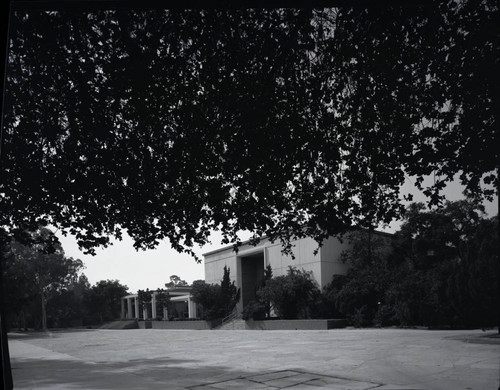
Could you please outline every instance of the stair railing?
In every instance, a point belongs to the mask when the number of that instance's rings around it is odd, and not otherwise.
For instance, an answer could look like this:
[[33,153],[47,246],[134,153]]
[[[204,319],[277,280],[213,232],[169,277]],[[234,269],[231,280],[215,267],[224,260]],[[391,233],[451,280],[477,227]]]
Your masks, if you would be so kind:
[[216,327],[219,328],[220,328],[225,324],[237,319],[240,319],[242,316],[240,312],[235,308],[232,313],[222,319],[221,323]]

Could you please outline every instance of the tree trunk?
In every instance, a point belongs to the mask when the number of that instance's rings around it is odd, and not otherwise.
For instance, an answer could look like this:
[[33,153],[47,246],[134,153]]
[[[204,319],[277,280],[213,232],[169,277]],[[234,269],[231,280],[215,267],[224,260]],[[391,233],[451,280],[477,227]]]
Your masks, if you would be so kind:
[[[0,387],[9,390],[13,389],[13,382],[10,361],[10,357],[7,338],[7,326],[5,313],[3,285],[2,281],[3,275],[2,268],[3,256],[0,252]],[[0,103],[0,107],[2,107],[2,113],[0,127],[3,129],[4,105],[6,65],[8,60],[9,41],[10,11],[10,1],[8,2],[3,2],[2,7],[3,10],[2,15],[1,41],[3,57],[0,61],[1,86]],[[4,249],[3,244],[6,242],[0,242],[0,250]],[[2,146],[2,139],[0,136],[0,149]]]
[[[1,251],[0,253],[0,382],[0,388],[4,388],[5,390],[9,390],[13,389],[13,381],[10,362],[10,358],[8,342],[7,337],[7,326],[5,312],[5,307],[3,301],[4,296],[2,279],[3,279],[2,265],[3,259]],[[3,248],[0,242],[0,252]]]
[[44,293],[42,290],[41,296],[41,300],[42,318],[42,330],[47,330],[47,324],[46,305],[46,298]]

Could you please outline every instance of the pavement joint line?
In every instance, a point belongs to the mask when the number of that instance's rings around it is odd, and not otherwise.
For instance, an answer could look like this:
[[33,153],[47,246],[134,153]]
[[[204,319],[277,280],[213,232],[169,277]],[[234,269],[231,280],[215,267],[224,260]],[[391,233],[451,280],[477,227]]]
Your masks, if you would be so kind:
[[361,382],[372,384],[376,386],[383,386],[386,384],[382,384],[368,380],[362,380],[354,379],[337,375],[333,376],[334,375],[328,375],[319,373],[302,371],[295,370],[293,370],[302,374],[316,375],[324,377],[338,379],[346,381]]
[[[254,374],[246,376],[241,376],[234,378],[227,379],[222,381],[208,383],[186,387],[186,389],[207,388],[213,388],[213,385],[218,385],[237,380],[247,381],[252,383],[265,385],[277,389],[284,389],[291,388],[298,385],[305,385],[310,386],[312,390],[317,386],[313,384],[309,384],[307,383],[319,379],[318,377],[337,379],[348,382],[355,382],[373,384],[373,387],[368,387],[366,390],[376,389],[385,385],[368,381],[356,380],[341,377],[302,371],[286,369],[286,370],[271,371],[266,373]],[[288,385],[277,387],[278,386],[269,385],[268,382],[300,376],[301,375],[309,375],[314,376],[317,378],[308,379],[302,382],[294,383]],[[251,378],[256,377],[282,373],[291,372],[295,374],[270,379],[262,381],[253,379]],[[397,390],[396,388],[391,390]]]
[[[365,389],[366,390],[371,390],[376,389],[387,385],[381,384],[377,384],[376,386]],[[394,390],[399,390],[397,389],[391,389]],[[410,390],[412,389],[407,389]]]

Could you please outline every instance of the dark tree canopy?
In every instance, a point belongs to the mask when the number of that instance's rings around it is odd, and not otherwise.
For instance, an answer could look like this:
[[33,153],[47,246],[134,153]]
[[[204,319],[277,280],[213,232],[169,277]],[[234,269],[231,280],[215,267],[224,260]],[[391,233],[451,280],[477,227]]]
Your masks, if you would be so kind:
[[[498,90],[498,29],[494,21],[499,9],[495,1],[478,1],[450,1],[436,6],[325,10],[297,9],[118,11],[16,11],[12,18],[0,189],[0,224],[12,230],[34,224],[51,224],[74,235],[88,252],[125,228],[138,248],[151,248],[167,237],[175,249],[192,253],[192,245],[206,243],[211,230],[221,230],[225,243],[237,243],[236,232],[246,230],[288,243],[292,238],[309,235],[321,242],[326,236],[344,232],[354,225],[373,226],[399,216],[403,211],[400,190],[406,176],[415,177],[419,186],[426,175],[436,174],[435,186],[425,189],[431,203],[440,203],[439,190],[458,173],[470,196],[491,199],[498,187],[494,107]],[[485,191],[483,184],[492,184],[494,189]]]

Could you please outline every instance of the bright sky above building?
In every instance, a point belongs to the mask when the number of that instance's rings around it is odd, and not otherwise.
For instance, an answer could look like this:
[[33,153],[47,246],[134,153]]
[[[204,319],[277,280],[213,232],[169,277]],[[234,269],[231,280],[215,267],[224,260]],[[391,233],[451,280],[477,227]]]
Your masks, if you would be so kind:
[[[171,248],[167,240],[163,242],[154,250],[136,251],[133,247],[133,240],[125,234],[122,241],[114,241],[113,245],[107,248],[97,248],[95,256],[85,255],[79,250],[75,240],[71,235],[63,238],[61,234],[57,234],[64,248],[66,255],[83,260],[86,268],[83,272],[88,278],[92,285],[101,280],[110,279],[118,280],[129,287],[129,291],[135,292],[139,289],[152,289],[163,288],[168,281],[171,275],[177,275],[191,284],[194,280],[204,279],[204,263],[198,264],[189,254],[180,254]],[[193,248],[199,257],[204,253],[220,248],[221,235],[214,231],[211,237],[212,244],[199,248]],[[462,199],[462,187],[455,182],[448,186],[444,192],[448,200],[452,201]],[[425,201],[425,198],[408,179],[402,189],[402,194],[412,193],[414,197],[413,201]],[[485,203],[486,210],[488,218],[498,213],[498,200],[493,201]],[[389,232],[395,232],[401,223],[395,221],[388,227],[380,229]],[[250,238],[250,233],[242,233],[241,238],[243,240]]]

